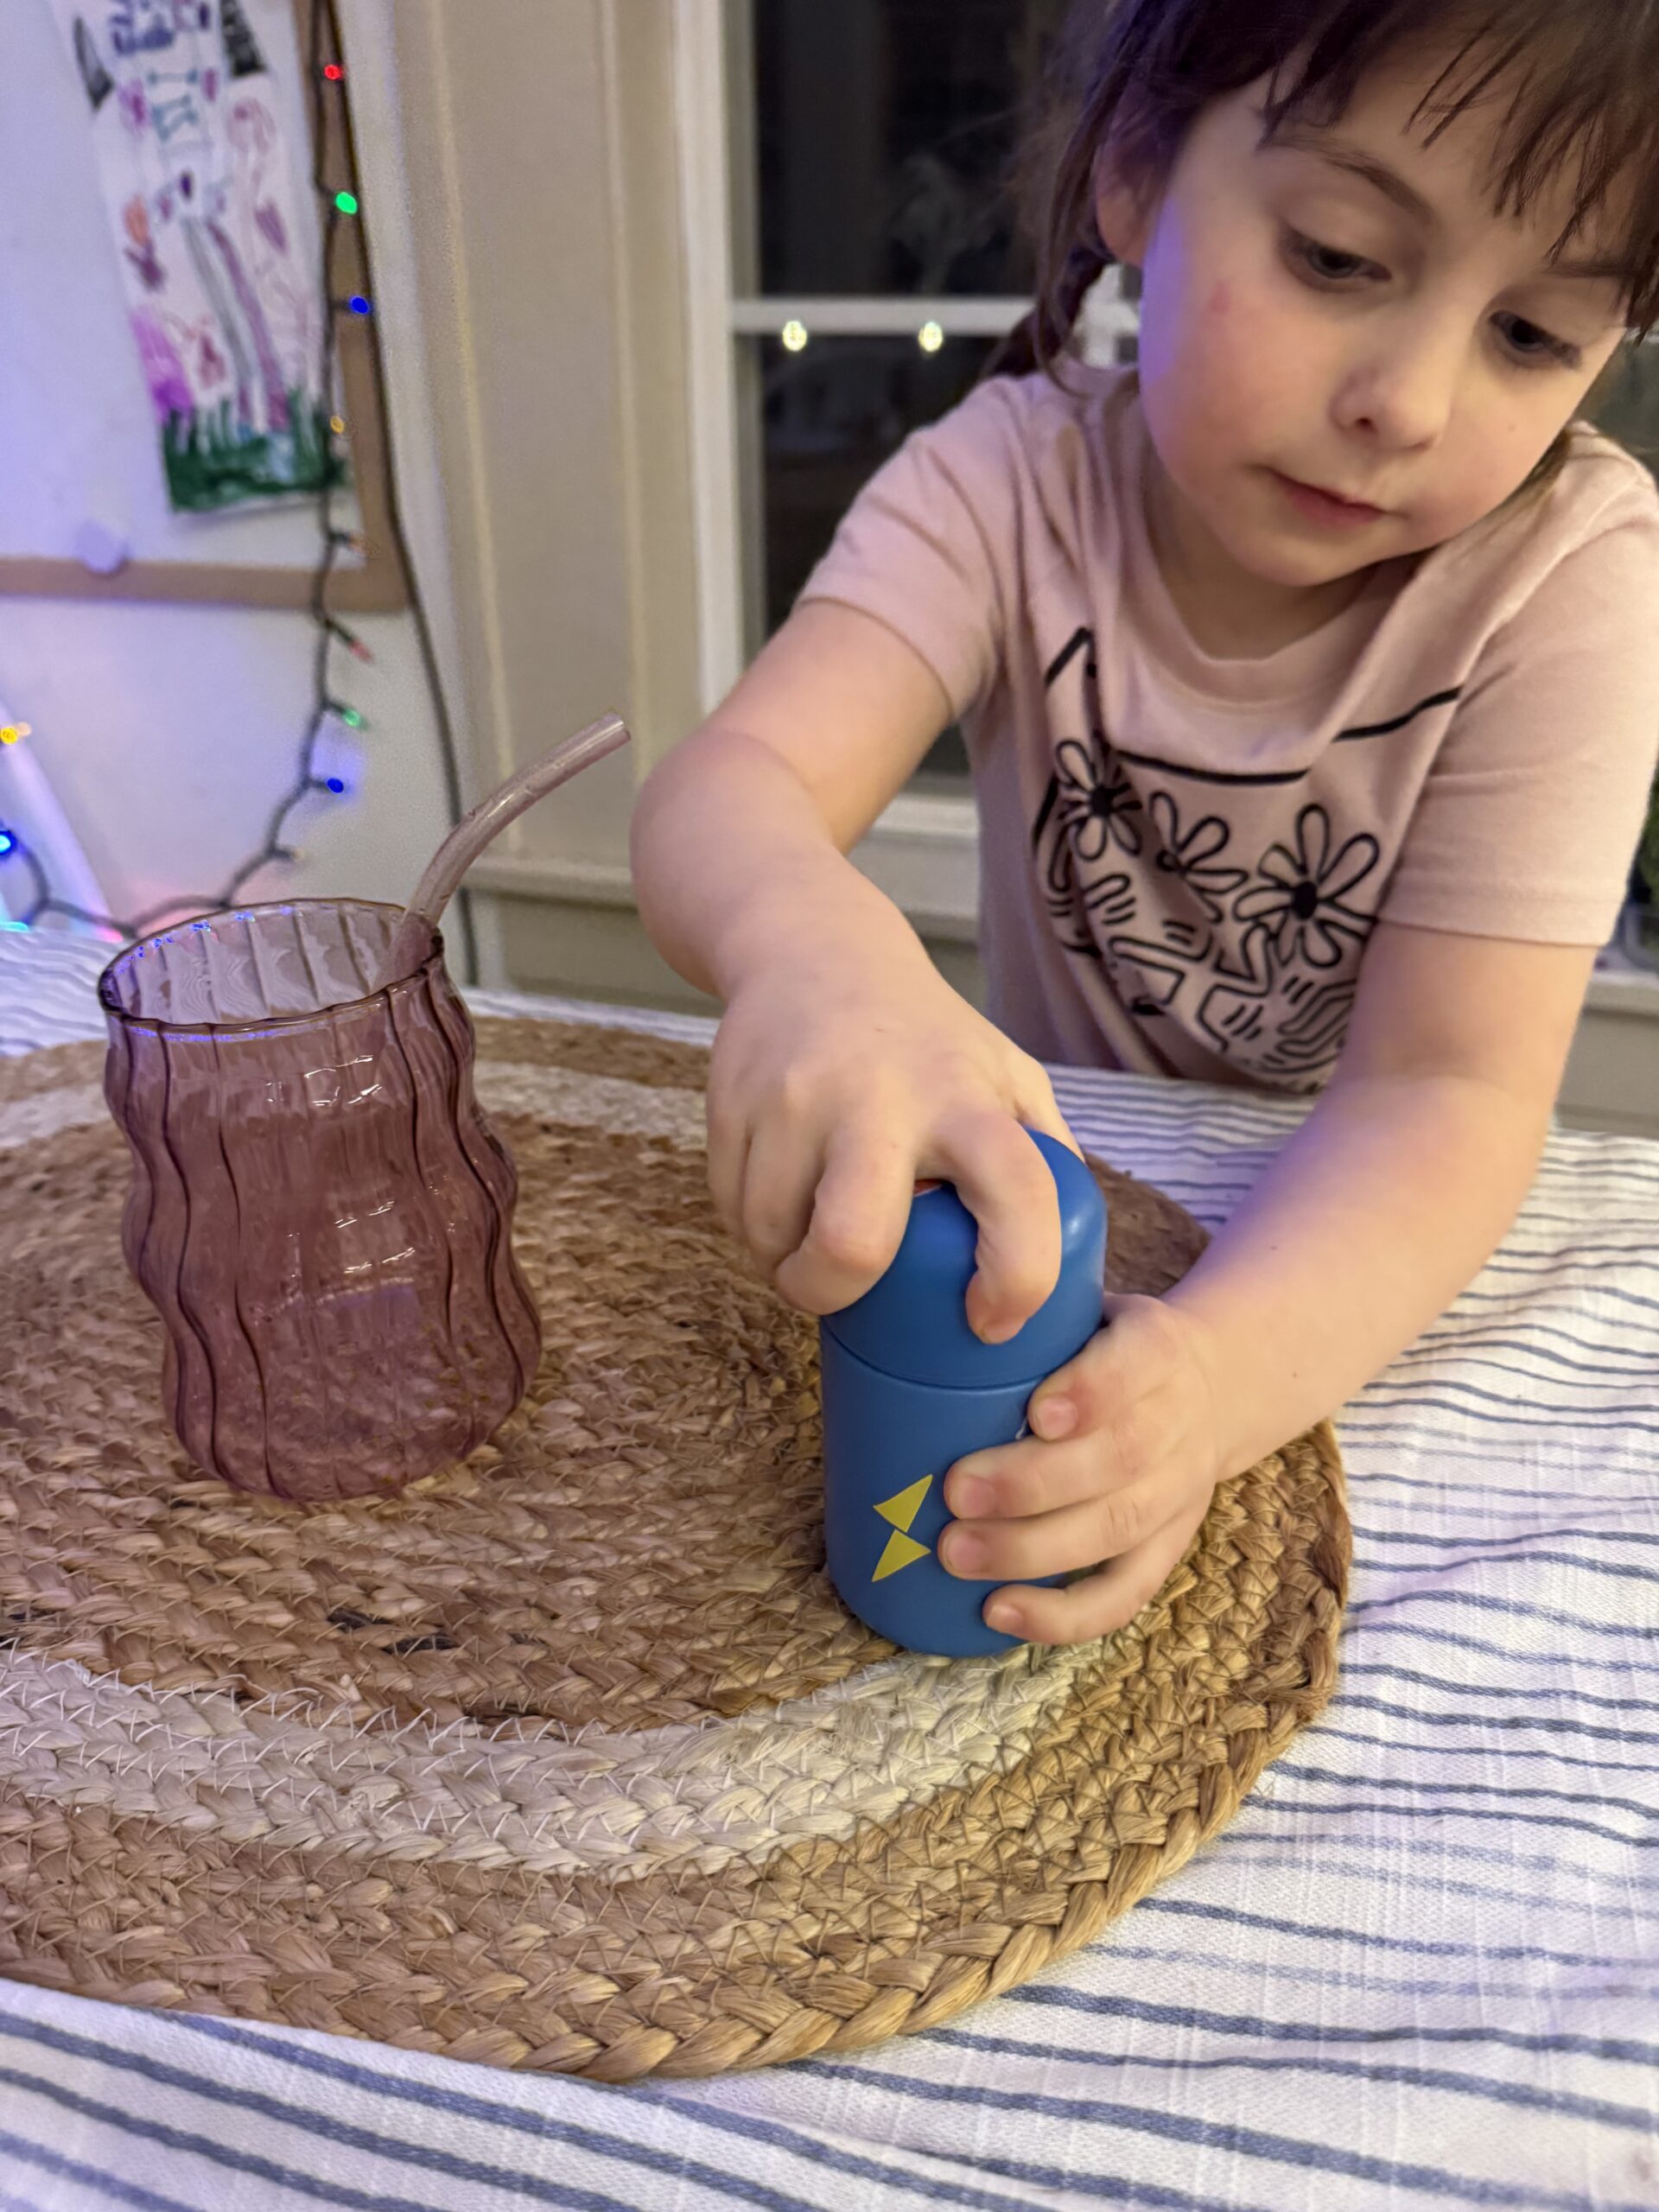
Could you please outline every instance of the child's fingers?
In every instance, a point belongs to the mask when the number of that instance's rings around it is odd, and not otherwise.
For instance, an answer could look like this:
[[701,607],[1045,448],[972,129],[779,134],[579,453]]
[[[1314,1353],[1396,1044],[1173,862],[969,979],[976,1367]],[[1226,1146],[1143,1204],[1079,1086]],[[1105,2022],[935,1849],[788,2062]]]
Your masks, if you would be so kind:
[[1058,1279],[1061,1255],[1058,1207],[1052,1171],[1013,1116],[988,1109],[960,1116],[938,1130],[929,1154],[929,1171],[947,1176],[978,1224],[976,1273],[968,1288],[967,1308],[969,1325],[987,1341],[1005,1342],[1049,1298]]
[[952,1522],[940,1538],[938,1556],[949,1572],[968,1580],[1028,1581],[1055,1574],[1077,1572],[1133,1552],[1167,1521],[1171,1510],[1168,1485],[1149,1479],[1049,1511],[1014,1519]]
[[1054,1444],[1028,1438],[963,1457],[947,1473],[944,1495],[950,1511],[960,1520],[1009,1520],[1048,1512],[1125,1486],[1147,1471],[1149,1452],[1138,1415],[1125,1422],[1120,1431],[1090,1431]]
[[801,1245],[807,1233],[821,1161],[816,1143],[804,1142],[799,1133],[775,1116],[763,1121],[751,1133],[744,1165],[740,1213],[741,1237],[769,1281],[781,1263]]
[[1018,1119],[1028,1128],[1040,1131],[1065,1145],[1081,1159],[1084,1150],[1069,1127],[1056,1102],[1046,1077],[1039,1067],[1036,1078],[1020,1092],[1018,1100]]
[[1030,1402],[1028,1416],[1033,1433],[1045,1440],[1116,1428],[1128,1418],[1135,1403],[1150,1394],[1174,1371],[1178,1352],[1168,1310],[1158,1300],[1143,1295],[1103,1299],[1104,1325],[1073,1358],[1041,1383]]
[[1112,1633],[1128,1624],[1158,1592],[1184,1554],[1203,1516],[1189,1507],[1133,1548],[1110,1560],[1096,1573],[1059,1589],[1018,1586],[997,1590],[987,1600],[982,1614],[988,1625],[1037,1644],[1063,1644],[1085,1642]]
[[735,1118],[721,1116],[710,1093],[706,1109],[708,1140],[708,1173],[710,1194],[718,1218],[729,1234],[739,1238],[742,1234],[742,1205],[750,1141],[748,1128]]
[[810,1224],[804,1239],[778,1268],[773,1280],[779,1294],[803,1310],[821,1315],[838,1312],[855,1300],[887,1271],[902,1242],[914,1192],[913,1158],[909,1147],[856,1128],[832,1138],[826,1164],[813,1199]]

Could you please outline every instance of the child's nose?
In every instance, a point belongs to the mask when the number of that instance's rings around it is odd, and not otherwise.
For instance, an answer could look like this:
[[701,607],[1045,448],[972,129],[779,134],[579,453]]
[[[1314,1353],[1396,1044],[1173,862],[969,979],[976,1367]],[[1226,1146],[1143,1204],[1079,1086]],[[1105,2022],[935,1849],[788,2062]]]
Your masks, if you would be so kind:
[[1427,449],[1440,442],[1452,416],[1467,350],[1461,336],[1447,328],[1416,324],[1371,334],[1363,353],[1338,391],[1334,412],[1339,427],[1391,452]]

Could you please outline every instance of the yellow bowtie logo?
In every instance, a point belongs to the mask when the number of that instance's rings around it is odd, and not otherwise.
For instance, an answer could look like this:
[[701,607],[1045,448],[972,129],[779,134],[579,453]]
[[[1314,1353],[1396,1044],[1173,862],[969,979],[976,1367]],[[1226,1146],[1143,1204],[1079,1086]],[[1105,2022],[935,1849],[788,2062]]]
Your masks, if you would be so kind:
[[874,1508],[893,1529],[874,1570],[872,1581],[881,1580],[929,1554],[929,1548],[915,1541],[907,1533],[931,1488],[932,1476],[924,1477]]

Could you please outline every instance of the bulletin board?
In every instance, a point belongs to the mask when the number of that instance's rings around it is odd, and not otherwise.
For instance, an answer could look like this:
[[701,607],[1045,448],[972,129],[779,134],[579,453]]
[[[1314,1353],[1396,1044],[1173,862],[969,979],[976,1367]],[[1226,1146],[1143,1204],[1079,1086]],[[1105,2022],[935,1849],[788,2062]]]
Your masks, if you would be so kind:
[[[309,607],[319,561],[317,499],[313,494],[210,513],[176,512],[169,504],[152,397],[130,321],[125,285],[96,169],[86,92],[47,0],[7,0],[0,16],[0,594],[87,600],[215,602],[264,607]],[[339,548],[327,585],[327,606],[340,612],[391,612],[410,596],[391,504],[387,435],[373,315],[335,313],[336,388],[351,481],[333,500],[334,526],[360,540]],[[326,83],[320,149],[311,137],[315,72],[342,67],[331,9],[316,0],[238,0],[238,14],[264,62],[264,91],[283,124],[294,167],[308,179],[315,151],[329,192],[357,189],[346,83]],[[373,299],[365,222],[334,222],[327,287],[332,300]],[[303,191],[308,220],[315,215],[317,194]],[[162,0],[137,0],[137,18]]]

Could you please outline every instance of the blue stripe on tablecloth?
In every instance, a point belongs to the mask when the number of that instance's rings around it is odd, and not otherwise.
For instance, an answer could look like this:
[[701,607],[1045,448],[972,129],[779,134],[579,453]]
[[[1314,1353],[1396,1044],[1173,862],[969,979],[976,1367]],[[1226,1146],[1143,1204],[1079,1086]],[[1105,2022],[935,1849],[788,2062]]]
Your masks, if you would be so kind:
[[[437,2212],[435,2201],[359,2189],[330,2174],[315,2172],[156,2119],[150,2113],[86,2096],[54,2080],[0,2065],[0,2082],[84,2118],[119,2125],[125,2133],[234,2174],[251,2177],[342,2212]],[[286,2120],[320,2142],[365,2152],[474,2187],[510,2188],[529,2203],[562,2209],[560,2212],[632,2212],[627,2200],[605,2193],[406,2143],[297,2106],[281,2110],[275,2101],[249,2094],[230,2094],[199,2078],[185,2085],[190,2096]],[[763,2200],[811,2212],[799,2198]],[[85,2054],[111,2063],[110,2048],[104,2045]],[[721,2174],[720,2186],[737,2196],[732,2176]],[[649,2164],[644,2157],[631,2153],[631,2163]],[[156,2069],[151,2078],[163,2078],[170,2069]]]
[[[1529,2212],[1652,2212],[1651,2201],[1589,2197],[1582,2194],[1487,2181],[1416,2161],[1382,2158],[1233,2123],[1219,2123],[1192,2115],[1167,2113],[1106,2099],[1001,2090],[988,2084],[950,2084],[918,2080],[904,2084],[905,2094],[925,2095],[947,2104],[972,2105],[1065,2122],[1107,2119],[1117,2128],[1148,2133],[1185,2145],[1239,2150],[1270,2165],[1301,2166],[1316,2172],[1402,2185],[1430,2197],[1476,2204],[1528,2208]],[[889,2077],[872,2068],[840,2063],[835,2075],[884,2089],[893,2086]]]
[[1349,1946],[1451,1958],[1477,1957],[1481,1964],[1530,1961],[1580,1967],[1605,1964],[1604,1953],[1557,1951],[1530,1943],[1483,1948],[1472,1954],[1468,1942],[1382,1936],[1334,1923],[1313,1923],[1158,1893],[1141,1903],[1136,1913],[1200,1918],[1343,1948]]
[[[1482,1682],[1480,1694],[1488,1698],[1523,1698],[1533,1700],[1548,1696],[1568,1698],[1583,1706],[1614,1711],[1638,1711],[1659,1713],[1659,1701],[1605,1697],[1588,1692],[1576,1684],[1551,1684],[1522,1687]],[[1357,1678],[1378,1677],[1403,1681],[1443,1692],[1451,1690],[1461,1693],[1461,1686],[1447,1683],[1444,1677],[1433,1676],[1382,1662],[1359,1661],[1349,1657],[1343,1662],[1343,1679],[1346,1687]]]
[[[1659,1848],[1659,1837],[1630,1837],[1621,1830],[1575,1816],[1547,1814],[1528,1815],[1509,1815],[1504,1824],[1519,1829],[1567,1831],[1644,1851]],[[1395,1804],[1362,1798],[1353,1798],[1334,1802],[1316,1801],[1300,1806],[1268,1803],[1264,1817],[1277,1815],[1300,1819],[1309,1810],[1325,1815],[1382,1815],[1395,1818],[1405,1817]],[[1491,1823],[1493,1815],[1473,1807],[1449,1805],[1440,1808],[1434,1817],[1442,1821],[1462,1819]]]
[[[1254,1968],[1264,1996],[1283,1992],[1287,1999],[1311,1992],[1319,1995],[1356,1991],[1370,1999],[1393,1995],[1415,1999],[1468,1998],[1478,1992],[1483,2000],[1529,2001],[1536,1993],[1532,1980],[1494,1974],[1483,1966],[1478,1984],[1468,1974],[1406,1974],[1384,1971],[1365,1959],[1355,1967],[1294,1964],[1282,1959],[1263,1958]],[[1169,1942],[1166,1930],[1153,1930],[1156,1941],[1141,1943],[1113,1937],[1114,1958],[1120,1962],[1143,1961],[1163,1974],[1179,1967],[1185,1982],[1201,1988],[1208,1975],[1230,1975],[1234,1963],[1226,1948]],[[1346,2070],[1349,2063],[1324,2057],[1310,2062],[1284,2051],[1251,2063],[1262,2070]],[[1092,2058],[1101,2064],[1146,2064],[1156,2070],[1179,2069],[1185,2063],[1219,2069],[1224,2062],[1122,2056],[1119,2054],[1095,2051]],[[1557,2005],[1599,2005],[1607,1993],[1600,1985],[1581,1989],[1567,1984],[1556,1992]],[[1632,1979],[1628,1971],[1618,1989],[1625,1997],[1659,1999],[1659,1987],[1650,1980]],[[1092,2054],[1076,2050],[1067,2055],[1082,2060]]]
[[[1649,1777],[1653,1762],[1634,1764],[1554,1745],[1495,1745],[1489,1738],[1484,1741],[1432,1741],[1414,1746],[1417,1758],[1452,1758],[1467,1761],[1494,1759],[1541,1761],[1600,1774]],[[1382,1737],[1332,1724],[1321,1728],[1320,1744],[1347,1743],[1367,1749],[1396,1752],[1402,1748],[1400,1736]],[[1526,1726],[1526,1722],[1512,1719],[1503,1724],[1511,1728]],[[1434,1725],[1434,1716],[1424,1716],[1425,1725]],[[1618,1740],[1630,1745],[1633,1739],[1622,1737]],[[1574,1794],[1576,1802],[1581,1802],[1582,1791]]]
[[[107,2202],[138,2208],[138,2212],[199,2212],[175,2197],[138,2185],[79,2158],[70,2158],[48,2145],[32,2141],[0,2126],[0,2151],[10,2158],[34,2167],[57,2180],[70,2180],[86,2189],[96,2189]],[[9,2204],[15,2200],[0,2197],[0,2204]]]
[[1450,1560],[1412,1560],[1392,1563],[1389,1570],[1392,1573],[1445,1575],[1467,1568],[1518,1563],[1543,1563],[1561,1566],[1578,1573],[1649,1584],[1659,1583],[1659,1570],[1624,1562],[1587,1560],[1578,1555],[1525,1544],[1524,1539],[1517,1539],[1520,1548]]
[[[573,2208],[573,2212],[627,2212],[626,2200],[567,2188],[519,2168],[483,2165],[395,2135],[347,2123],[262,2090],[233,2088],[207,2076],[94,2038],[36,2025],[0,2006],[0,2028],[24,2041],[67,2056],[92,2059],[104,2067],[201,2100],[294,2126],[307,2134],[451,2178],[519,2191],[530,2202]],[[805,2200],[676,2154],[669,2154],[579,2123],[517,2112],[506,2103],[471,2100],[474,2113],[486,2109],[492,2123],[678,2178],[716,2188],[731,2202],[754,2205],[765,2212],[812,2212]],[[118,2108],[82,2099],[47,2080],[0,2066],[0,2080],[107,2120]],[[213,2140],[146,2120],[142,2133],[227,2164]],[[249,2048],[263,2046],[217,2021],[181,2015],[180,2024]],[[284,2061],[307,2071],[344,2078],[346,2069],[307,2053],[284,2053]],[[281,2180],[285,2187],[309,2189],[310,2183],[270,2160],[238,2168]],[[367,2069],[354,2069],[361,2086],[381,2088]],[[441,2101],[452,2111],[464,2110],[468,2101],[453,2097]],[[410,2091],[408,2101],[430,2104],[429,2093]]]
[[[1402,1450],[1422,1452],[1422,1431],[1375,1424],[1364,1437],[1355,1439],[1354,1464],[1348,1468],[1351,1489],[1362,1495],[1375,1484],[1401,1484],[1446,1496],[1499,1498],[1514,1501],[1592,1503],[1615,1505],[1648,1503],[1646,1497],[1542,1487],[1534,1490],[1477,1483],[1459,1474],[1452,1481],[1410,1478],[1392,1470],[1370,1464],[1386,1450],[1390,1459]],[[1490,1439],[1463,1443],[1438,1443],[1430,1455],[1437,1464],[1450,1466],[1491,1465],[1494,1459],[1494,1444]],[[1649,1473],[1653,1461],[1647,1454],[1631,1461],[1627,1470],[1611,1464],[1599,1441],[1598,1471],[1604,1473],[1628,1471],[1641,1480]],[[1339,1427],[1345,1435],[1350,1427],[1350,1414],[1345,1410],[1339,1418]]]
[[[1255,1827],[1234,1847],[1240,1870],[1261,1873],[1293,1872],[1299,1878],[1323,1881],[1330,1891],[1379,1886],[1391,1893],[1383,1904],[1393,1905],[1402,1885],[1410,1882],[1412,1867],[1397,1864],[1410,1838],[1397,1832],[1391,1836],[1372,1832],[1319,1833],[1306,1826],[1293,1840]],[[1659,1926],[1659,1908],[1631,1902],[1628,1869],[1586,1871],[1578,1862],[1552,1860],[1547,1868],[1512,1858],[1509,1863],[1528,1872],[1550,1871],[1586,1890],[1601,1886],[1610,1895],[1585,1903],[1570,1895],[1548,1897],[1540,1890],[1518,1890],[1452,1877],[1437,1878],[1435,1904],[1467,1901],[1517,1908],[1511,1927],[1525,1925],[1522,1915],[1535,1918],[1546,1902],[1557,1913],[1605,1922],[1610,1914]],[[1392,1853],[1386,1864],[1354,1864],[1352,1854],[1362,1849],[1376,1856]],[[1482,1954],[1472,1941],[1464,1946],[1465,1955],[1477,1963]],[[1547,1965],[1551,1955],[1541,1948],[1537,1955]],[[1611,1968],[1619,1962],[1608,1959],[1597,1961]],[[1354,1940],[1372,1941],[1368,1933],[1361,1933]]]
[[[486,2123],[506,2135],[569,2146],[663,2177],[712,2189],[722,2204],[748,2204],[766,2212],[815,2212],[807,2200],[685,2153],[664,2153],[622,2134],[529,2110],[502,2098],[386,2077],[369,2063],[302,2045],[278,2044],[271,2035],[212,2018],[172,2015],[169,2026],[248,2052],[271,2057],[304,2075],[352,2087],[374,2104],[410,2105]],[[314,2122],[315,2105],[240,2088],[94,2037],[39,2027],[0,2006],[0,2030],[67,2056],[92,2059],[111,2070],[339,2142],[431,2173],[524,2192],[531,2202],[575,2202],[525,2169],[461,2161],[382,2128]],[[804,2158],[889,2190],[907,2190],[931,2201],[1007,2212],[1008,2199],[957,2181],[913,2174],[890,2162],[849,2153],[804,2135],[798,2139]],[[620,2112],[637,2090],[604,2097]],[[36,2079],[31,2086],[49,2096],[50,2086]],[[0,2067],[0,2082],[12,2077]]]
[[1400,1591],[1386,1597],[1353,1600],[1347,1610],[1357,1624],[1360,1618],[1408,1605],[1452,1604],[1485,1613],[1537,1620],[1580,1634],[1611,1637],[1628,1637],[1639,1639],[1644,1647],[1649,1647],[1654,1632],[1649,1622],[1615,1622],[1599,1621],[1522,1600],[1478,1593],[1462,1589]]
[[[1425,1332],[1402,1356],[1418,1361],[1436,1356],[1441,1344],[1459,1347],[1466,1343],[1479,1347],[1496,1342],[1511,1349],[1529,1350],[1538,1357],[1548,1361],[1552,1356],[1542,1349],[1539,1340],[1545,1338],[1572,1344],[1577,1348],[1601,1356],[1608,1352],[1605,1338],[1592,1338],[1539,1319],[1525,1325],[1522,1333],[1513,1338],[1493,1338],[1487,1325],[1472,1324],[1466,1319],[1452,1325],[1436,1325]],[[1640,1352],[1617,1346],[1611,1348],[1612,1357],[1637,1358]],[[1586,1364],[1586,1371],[1594,1374],[1604,1372],[1592,1362]]]
[[[1466,1726],[1472,1729],[1535,1730],[1548,1733],[1571,1732],[1620,1745],[1659,1745],[1659,1731],[1621,1729],[1585,1721],[1581,1717],[1560,1718],[1535,1714],[1458,1713],[1440,1714],[1357,1694],[1349,1686],[1344,1688],[1343,1708],[1345,1713],[1372,1712],[1430,1727]],[[1383,1748],[1398,1749],[1398,1737],[1382,1740]],[[1322,1726],[1322,1736],[1337,1733],[1333,1725]],[[1446,1747],[1433,1743],[1419,1748],[1437,1751]],[[1511,1756],[1521,1747],[1504,1747]],[[1636,1770],[1647,1772],[1651,1763]]]
[[[1357,1774],[1282,1758],[1276,1768],[1276,1780],[1291,1779],[1344,1788],[1357,1784],[1376,1789],[1446,1800],[1457,1796],[1487,1799],[1509,1806],[1522,1798],[1573,1804],[1583,1803],[1582,1790],[1565,1790],[1545,1784],[1520,1781],[1511,1784],[1490,1784],[1470,1781],[1451,1782],[1414,1777],[1398,1778],[1369,1773]],[[1603,1792],[1597,1801],[1601,1809],[1628,1813],[1637,1819],[1659,1821],[1659,1807]],[[1618,1840],[1641,1841],[1620,1833]],[[1532,1819],[1530,1813],[1516,1813],[1513,1817]],[[1310,1801],[1319,1809],[1318,1798]]]
[[[1512,1537],[1439,1536],[1430,1532],[1402,1530],[1372,1535],[1372,1543],[1414,1544],[1437,1550],[1466,1550],[1488,1559],[1496,1555],[1497,1546],[1515,1541]],[[1588,1541],[1659,1546],[1659,1533],[1616,1529],[1596,1529],[1565,1524],[1527,1532],[1544,1541]],[[1531,1554],[1532,1557],[1567,1557],[1569,1563],[1582,1564],[1567,1555]]]
[[[1402,1621],[1372,1618],[1363,1624],[1344,1626],[1344,1638],[1350,1642],[1363,1633],[1367,1637],[1384,1634],[1408,1635],[1414,1639],[1464,1652],[1497,1657],[1515,1663],[1560,1664],[1559,1656],[1536,1650],[1518,1650],[1492,1641],[1435,1627],[1414,1618]],[[1652,1656],[1645,1647],[1639,1647],[1621,1656],[1603,1657],[1574,1651],[1571,1664],[1575,1673],[1581,1669],[1610,1674],[1632,1674],[1638,1660]],[[1652,1687],[1652,1670],[1650,1666],[1643,1686]]]
[[1484,2044],[1532,2054],[1552,2052],[1573,2054],[1639,2066],[1645,2071],[1659,2064],[1659,2044],[1624,2037],[1595,2037],[1567,2031],[1528,2031],[1483,2023],[1431,2028],[1404,2019],[1348,2029],[1318,2021],[1267,2020],[1258,2012],[1230,2013],[1191,2005],[1165,2004],[1120,1995],[1097,1995],[1054,1983],[1027,1984],[1019,1992],[1019,2003],[1173,2028],[1251,2037],[1270,2044],[1307,2042],[1319,2050],[1407,2040],[1434,2044]]
[[938,2031],[938,2041],[946,2045],[1135,2071],[1213,2073],[1305,2070],[1330,2078],[1419,2088],[1557,2117],[1581,2119],[1649,2135],[1653,2129],[1651,2109],[1561,2091],[1543,2090],[1493,2076],[1464,2075],[1440,2069],[1337,2060],[1325,2054],[1302,2057],[1295,2054],[1255,2055],[1242,2053],[1211,2058],[1057,2051],[1052,2044],[974,2031],[948,2028]]
[[[677,2207],[942,2203],[1007,2212],[1040,2198],[1205,2212],[1402,2212],[1427,2202],[1613,2210],[1630,2196],[1632,2139],[1658,2132],[1654,1838],[1659,1675],[1654,1436],[1659,1430],[1659,1147],[1556,1133],[1512,1236],[1462,1299],[1341,1416],[1357,1539],[1354,1599],[1342,1642],[1345,1695],[1268,1776],[1230,1828],[1105,1942],[985,2010],[857,2063],[830,2062],[705,2085],[646,2085],[601,2096],[580,2084],[519,2078],[493,2098],[452,2065],[226,2023],[110,2014],[120,2034],[55,2047],[52,2082],[108,2112],[44,2130],[7,2109],[0,2124],[85,2165],[88,2202],[162,2205],[166,2184],[143,2128],[201,2116],[194,2132],[244,2158],[280,2148],[343,2205],[408,2173],[440,2212],[484,2212],[540,2152],[560,2158],[560,2183]],[[1055,1090],[1080,1140],[1218,1223],[1247,1191],[1306,1111],[1296,1103],[1060,1072]],[[89,984],[103,951],[49,948],[50,982],[20,1001],[16,948],[0,944],[0,1037],[101,1034]],[[298,2202],[280,2183],[221,2167],[196,2212]],[[427,2116],[444,2150],[475,2139],[508,2179],[499,2189],[425,2164]],[[556,1015],[706,1043],[709,1025],[564,1003]],[[30,1991],[30,2030],[101,2012]],[[177,2062],[166,2085],[130,2066],[164,2050]],[[475,1011],[524,1014],[523,1002],[474,998]]]
[[[1147,2209],[1146,2212],[1266,2212],[1232,2196],[1224,2200],[1196,2196],[1187,2190],[1145,2181],[1131,2181],[1114,2174],[1060,2168],[1032,2161],[986,2158],[981,2170],[1051,2191],[1065,2189],[1084,2190],[1090,2201]],[[794,2139],[809,2145],[813,2140],[777,2121],[733,2111],[693,2105],[696,2089],[658,2089],[647,2084],[630,2093],[644,2100],[671,2101],[677,2111],[751,2139],[781,2144]],[[1022,2212],[1028,2212],[1027,2200],[1019,2200]]]

